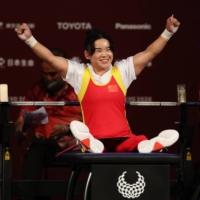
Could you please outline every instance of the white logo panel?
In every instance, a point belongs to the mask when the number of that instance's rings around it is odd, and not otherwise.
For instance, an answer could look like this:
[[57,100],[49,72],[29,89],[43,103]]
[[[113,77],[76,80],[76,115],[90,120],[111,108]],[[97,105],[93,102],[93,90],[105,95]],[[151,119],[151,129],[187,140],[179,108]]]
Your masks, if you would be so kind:
[[124,197],[129,199],[133,198],[132,199],[138,198],[144,191],[144,187],[145,189],[146,183],[144,182],[144,178],[137,170],[136,172],[138,175],[138,179],[136,183],[132,184],[130,184],[126,182],[124,177],[126,172],[127,171],[123,172],[121,176],[118,177],[117,188],[118,186],[118,192]]

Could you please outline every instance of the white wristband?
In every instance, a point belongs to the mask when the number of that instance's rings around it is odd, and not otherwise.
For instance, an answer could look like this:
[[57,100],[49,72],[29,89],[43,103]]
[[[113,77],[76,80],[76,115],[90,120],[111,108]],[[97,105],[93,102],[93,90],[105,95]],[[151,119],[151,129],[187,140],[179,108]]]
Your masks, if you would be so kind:
[[165,39],[169,40],[173,34],[174,33],[169,32],[166,28],[161,35],[161,37],[165,38]]
[[33,47],[37,42],[37,40],[32,36],[27,40],[25,42],[28,46]]

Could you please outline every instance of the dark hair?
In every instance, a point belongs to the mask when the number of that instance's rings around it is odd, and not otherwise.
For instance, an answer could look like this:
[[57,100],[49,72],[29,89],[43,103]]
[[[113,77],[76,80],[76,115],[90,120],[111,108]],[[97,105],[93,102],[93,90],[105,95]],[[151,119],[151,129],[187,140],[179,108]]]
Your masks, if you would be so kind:
[[110,44],[110,48],[113,53],[114,53],[114,43],[112,39],[109,35],[104,32],[103,32],[96,28],[89,30],[86,32],[86,37],[84,45],[84,50],[87,50],[91,56],[92,54],[93,56],[94,50],[95,52],[94,42],[99,39],[102,39],[103,38],[108,40]]
[[62,49],[54,47],[49,47],[51,48],[47,48],[56,56],[58,56],[62,57],[67,58],[67,56],[66,52]]

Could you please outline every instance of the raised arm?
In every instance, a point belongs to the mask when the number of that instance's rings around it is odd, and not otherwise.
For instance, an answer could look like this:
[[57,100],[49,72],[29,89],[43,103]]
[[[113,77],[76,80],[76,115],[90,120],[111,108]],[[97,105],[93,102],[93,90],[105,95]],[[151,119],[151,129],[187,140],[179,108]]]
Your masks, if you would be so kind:
[[46,62],[58,71],[62,77],[65,77],[67,73],[68,67],[68,62],[65,58],[61,57],[55,56],[44,46],[38,42],[36,40],[32,35],[31,31],[27,25],[27,24],[24,23],[19,27],[14,30],[16,31],[18,36],[21,40],[25,41],[26,44],[30,46],[34,53],[41,59]]
[[172,35],[177,31],[180,24],[180,23],[177,19],[172,16],[167,19],[166,28],[162,34],[151,44],[148,46],[146,50],[137,54],[133,57],[133,61],[135,69],[136,75],[139,75],[141,72],[149,62],[155,58],[163,49]]

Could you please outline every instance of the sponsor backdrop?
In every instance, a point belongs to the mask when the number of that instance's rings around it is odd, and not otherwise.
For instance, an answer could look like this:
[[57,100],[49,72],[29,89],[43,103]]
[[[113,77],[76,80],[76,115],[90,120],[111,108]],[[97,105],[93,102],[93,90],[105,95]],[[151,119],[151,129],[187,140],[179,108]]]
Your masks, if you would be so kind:
[[[40,76],[40,61],[32,52],[29,47],[22,42],[17,36],[13,29],[24,22],[29,25],[35,38],[47,47],[58,47],[62,48],[67,52],[68,58],[76,60],[80,62],[84,62],[83,47],[86,29],[97,28],[102,29],[113,37],[116,51],[114,60],[119,60],[135,54],[143,50],[152,42],[164,31],[167,18],[173,14],[181,23],[179,30],[170,40],[168,44],[161,54],[154,60],[148,64],[146,68],[133,83],[128,91],[127,100],[132,101],[158,101],[173,102],[177,101],[177,84],[185,84],[187,101],[194,102],[198,101],[199,73],[200,69],[199,65],[200,51],[200,14],[199,10],[200,4],[198,0],[189,1],[171,0],[156,0],[152,1],[144,0],[104,0],[88,1],[75,0],[71,1],[65,0],[59,0],[28,2],[24,0],[18,1],[10,0],[1,2],[0,23],[0,84],[4,83],[8,84],[9,96],[10,101],[23,101],[25,93],[30,87]],[[179,108],[175,107],[129,107],[127,109],[127,116],[133,132],[137,134],[146,134],[149,138],[153,137],[163,130],[170,128],[177,129],[178,127],[175,122],[179,122]],[[20,177],[21,169],[21,154],[23,154],[28,140],[19,146],[13,135],[12,140],[14,177]],[[193,142],[195,152],[194,161],[197,166],[199,162],[198,151],[199,153],[198,108],[190,108],[188,114],[190,123],[195,124],[195,136]],[[10,120],[13,121],[17,118],[19,107],[10,107]],[[169,152],[178,152],[178,146],[177,144],[169,148]]]

